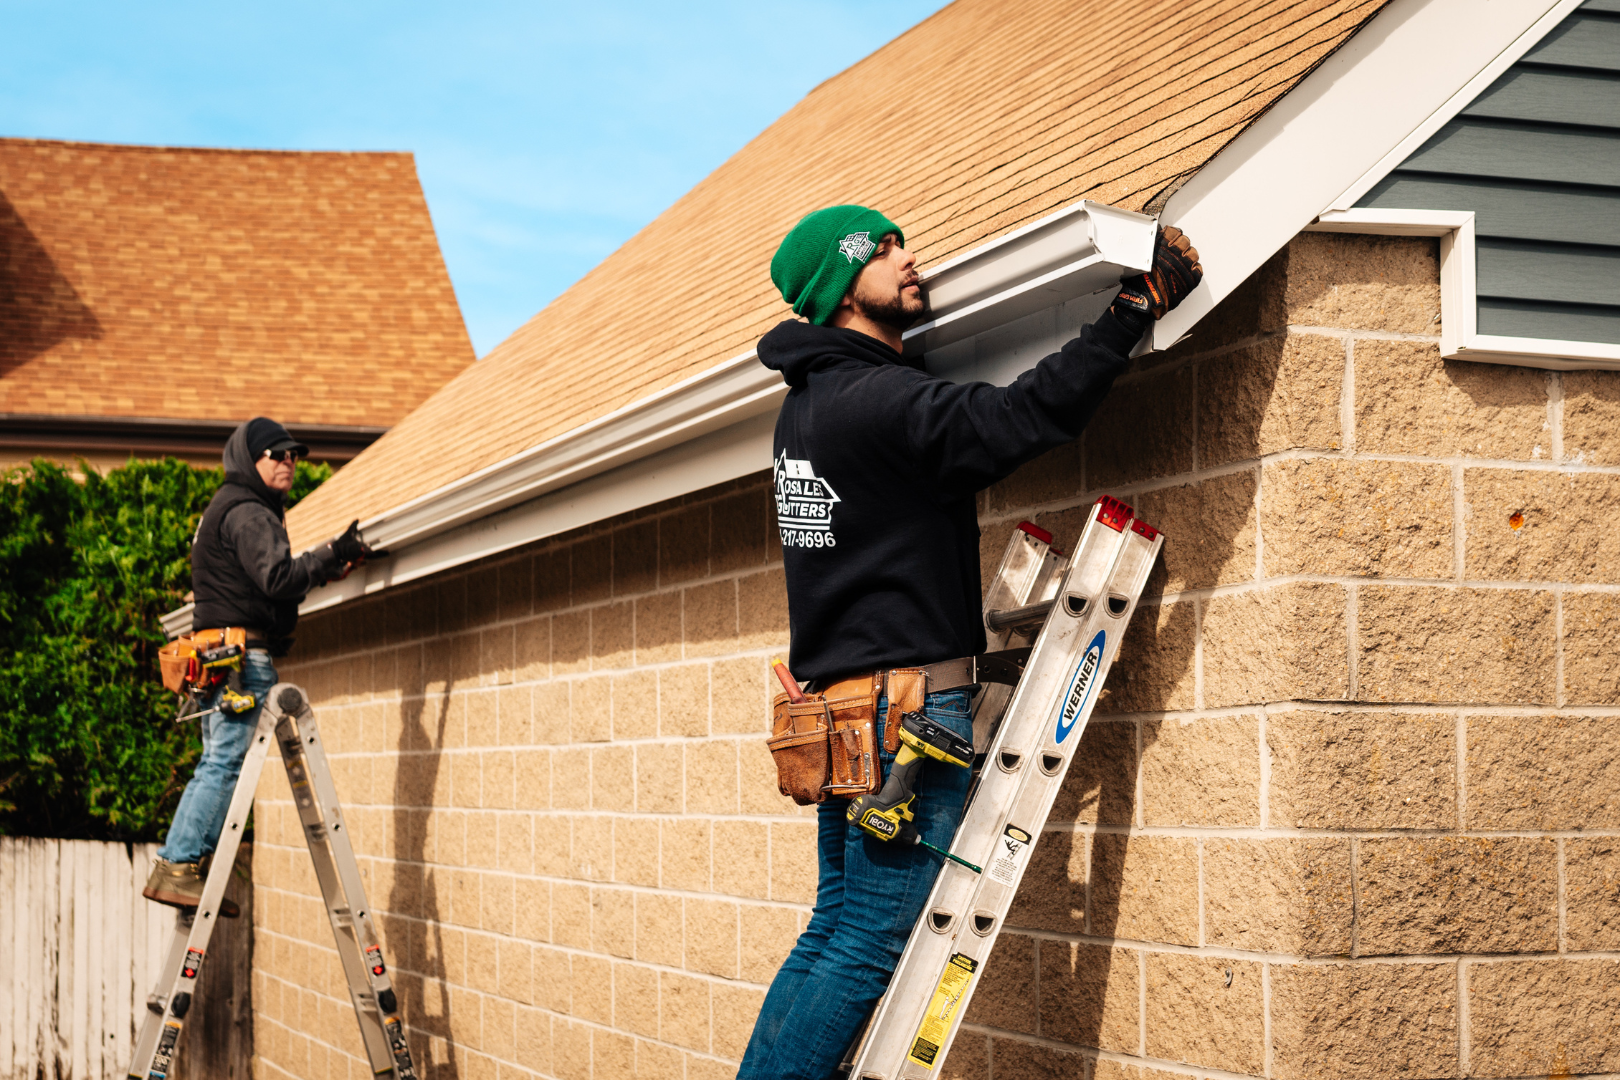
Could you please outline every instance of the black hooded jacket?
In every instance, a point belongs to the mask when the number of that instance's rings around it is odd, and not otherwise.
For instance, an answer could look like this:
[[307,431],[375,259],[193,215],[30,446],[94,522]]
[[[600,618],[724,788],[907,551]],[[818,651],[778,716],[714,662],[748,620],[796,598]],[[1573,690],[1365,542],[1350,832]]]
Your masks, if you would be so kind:
[[981,652],[987,644],[982,619],[976,492],[1005,477],[1034,456],[1078,437],[1123,368],[1139,335],[1109,313],[1005,388],[980,382],[955,384],[930,375],[883,343],[857,331],[792,321],[781,323],[760,340],[757,351],[762,364],[781,373],[790,389],[775,427],[773,472],[778,520],[783,544],[791,630],[790,670],[800,679],[821,682],[874,669],[920,665]]
[[264,484],[255,467],[256,454],[250,450],[249,431],[256,420],[237,428],[228,442],[224,454],[226,478],[204,512],[192,545],[192,580],[195,599],[193,630],[241,625],[261,633],[276,656],[284,654],[298,617],[298,606],[309,591],[335,575],[341,567],[329,544],[293,558],[284,522],[283,495]]

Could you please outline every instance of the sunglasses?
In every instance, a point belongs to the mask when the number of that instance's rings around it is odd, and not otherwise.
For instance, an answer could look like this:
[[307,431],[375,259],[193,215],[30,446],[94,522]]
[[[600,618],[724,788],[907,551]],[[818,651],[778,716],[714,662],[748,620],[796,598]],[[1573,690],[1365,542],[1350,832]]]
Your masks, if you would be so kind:
[[278,463],[287,460],[291,460],[295,462],[299,459],[300,455],[297,450],[289,449],[268,449],[263,452],[263,457]]

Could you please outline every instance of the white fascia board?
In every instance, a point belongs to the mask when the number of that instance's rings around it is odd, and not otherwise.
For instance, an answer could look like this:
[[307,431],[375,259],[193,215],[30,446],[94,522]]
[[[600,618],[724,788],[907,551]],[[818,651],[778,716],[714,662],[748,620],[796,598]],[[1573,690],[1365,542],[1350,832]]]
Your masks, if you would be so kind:
[[1167,349],[1320,214],[1547,17],[1572,3],[1566,0],[1394,0],[1193,177],[1169,200],[1162,220],[1183,229],[1197,245],[1205,271],[1204,283],[1154,327],[1153,346]]
[[1440,237],[1441,321],[1441,354],[1445,358],[1561,370],[1594,369],[1620,369],[1620,344],[1483,335],[1477,332],[1477,287],[1475,215],[1470,211],[1451,211],[1359,208],[1325,212],[1306,230],[1378,235],[1433,236]]
[[[308,613],[654,503],[768,468],[775,412],[787,390],[779,374],[763,367],[752,350],[637,402],[361,522],[369,544],[390,550],[391,557],[311,593],[299,610]],[[930,269],[921,276],[930,304],[930,319],[904,334],[908,354],[930,350],[1117,283],[1123,273],[1149,267],[1157,224],[1153,218],[1085,200]]]

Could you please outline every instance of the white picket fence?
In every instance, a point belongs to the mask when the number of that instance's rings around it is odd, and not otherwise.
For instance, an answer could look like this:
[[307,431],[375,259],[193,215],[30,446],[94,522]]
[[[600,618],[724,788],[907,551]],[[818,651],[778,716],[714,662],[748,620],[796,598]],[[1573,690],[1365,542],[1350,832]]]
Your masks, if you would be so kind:
[[118,1080],[124,1076],[136,1031],[174,922],[174,911],[146,901],[140,895],[157,846],[66,840],[0,837],[0,1080]]

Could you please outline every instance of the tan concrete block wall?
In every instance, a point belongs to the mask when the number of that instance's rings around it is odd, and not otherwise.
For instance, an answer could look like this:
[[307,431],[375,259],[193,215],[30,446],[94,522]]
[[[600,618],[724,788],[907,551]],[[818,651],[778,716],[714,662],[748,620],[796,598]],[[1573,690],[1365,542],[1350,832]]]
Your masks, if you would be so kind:
[[1620,373],[1567,373],[1440,361],[1437,251],[1433,241],[1305,233],[1225,302],[1186,343],[1137,363],[1081,443],[1039,459],[983,497],[987,566],[1017,519],[1030,518],[1071,542],[1086,506],[1101,492],[1122,497],[1167,533],[1166,548],[1053,814],[982,986],[952,1064],[964,1078],[1266,1075],[1271,1078],[1574,1075],[1615,1069],[1620,1049],[1607,974],[1620,954],[1620,672],[1620,439]]
[[[766,478],[753,478],[307,620],[282,676],[307,688],[318,714],[424,1078],[724,1077],[734,1073],[766,986],[807,918],[815,881],[813,817],[779,796],[764,743],[770,655],[786,647],[785,597]],[[267,771],[256,812],[260,914],[256,979],[261,1077],[362,1077],[368,1071],[284,779]]]
[[[1620,375],[1553,373],[1439,360],[1437,252],[1433,241],[1305,234],[1266,265],[1178,347],[1137,362],[1082,440],[1042,457],[980,497],[987,574],[1019,519],[1036,520],[1069,546],[1098,493],[1122,496],[1167,533],[1167,544],[942,1076],[956,1079],[1573,1075],[1620,1071],[1612,986],[1620,951],[1620,597],[1614,536],[1620,535]],[[321,713],[426,1077],[707,1078],[733,1075],[766,985],[807,918],[815,884],[813,818],[779,796],[764,746],[770,655],[787,644],[781,565],[763,476],[670,503],[310,620],[286,676],[306,684]],[[360,1076],[364,1065],[282,779],[261,786],[257,852],[261,1076]]]

